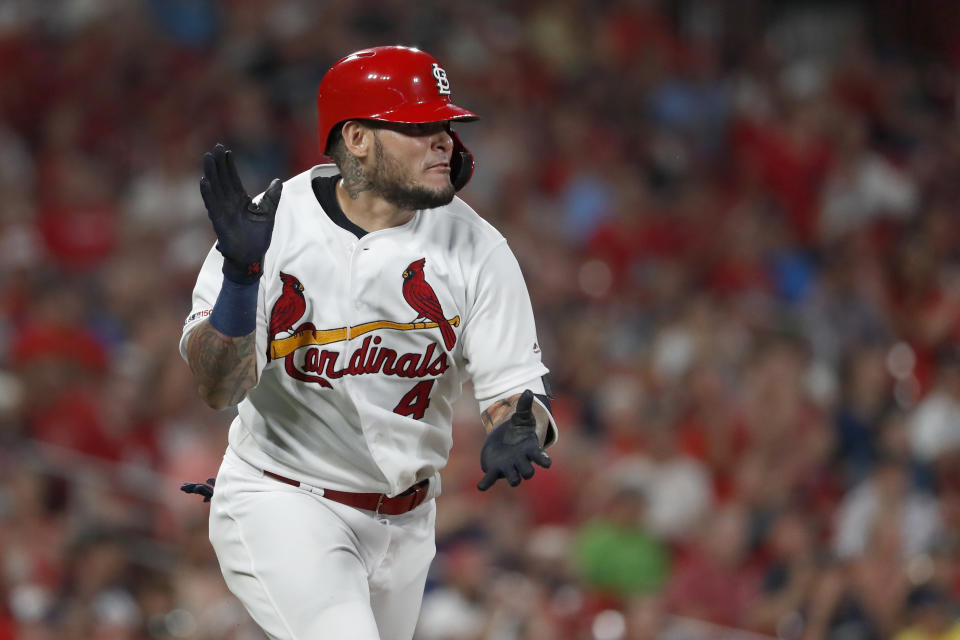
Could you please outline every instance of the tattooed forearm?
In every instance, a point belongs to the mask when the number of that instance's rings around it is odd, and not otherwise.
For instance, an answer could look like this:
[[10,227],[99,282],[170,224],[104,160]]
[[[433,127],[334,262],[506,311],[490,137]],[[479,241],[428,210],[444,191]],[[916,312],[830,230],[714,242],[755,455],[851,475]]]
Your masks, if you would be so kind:
[[255,333],[240,337],[227,337],[212,327],[208,320],[201,323],[190,335],[187,348],[188,361],[198,383],[199,394],[207,404],[216,409],[221,409],[235,405],[243,399],[247,391],[256,384]]
[[504,422],[512,416],[515,411],[516,404],[521,394],[516,394],[507,398],[499,400],[482,412],[481,419],[485,428],[488,433],[497,426]]
[[[497,401],[481,413],[481,419],[487,433],[511,418],[516,410],[516,406],[521,394],[517,394]],[[551,421],[548,410],[534,401],[532,409],[536,421],[535,431],[540,442],[543,446],[547,439],[549,426]],[[551,437],[551,442],[544,446],[549,446],[556,439]]]

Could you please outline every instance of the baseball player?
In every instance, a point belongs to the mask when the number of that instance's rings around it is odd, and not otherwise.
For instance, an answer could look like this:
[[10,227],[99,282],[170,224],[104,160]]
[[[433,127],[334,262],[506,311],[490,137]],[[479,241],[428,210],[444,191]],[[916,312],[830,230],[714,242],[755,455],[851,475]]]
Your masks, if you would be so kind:
[[471,378],[488,435],[482,450],[480,491],[503,478],[513,487],[551,462],[544,450],[556,440],[530,301],[517,261],[501,235],[454,194],[470,180],[474,160],[450,125],[478,117],[451,102],[450,79],[434,58],[418,49],[392,46],[359,51],[338,61],[321,80],[318,97],[320,143],[334,164],[316,166],[282,183],[275,179],[258,199],[251,200],[241,183],[230,151],[220,144],[204,157],[201,193],[218,239],[199,275],[180,345],[205,401],[215,409],[239,405],[215,484],[187,484],[184,490],[212,497],[208,532],[228,586],[272,640],[411,639],[416,624],[428,567],[434,555],[435,500],[452,441],[452,405],[466,379]]

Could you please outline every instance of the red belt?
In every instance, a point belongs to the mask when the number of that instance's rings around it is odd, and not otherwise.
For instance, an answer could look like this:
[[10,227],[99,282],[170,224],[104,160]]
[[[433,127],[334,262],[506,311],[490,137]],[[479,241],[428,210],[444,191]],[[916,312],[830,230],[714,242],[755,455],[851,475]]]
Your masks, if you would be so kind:
[[[323,489],[323,497],[351,507],[372,511],[379,514],[398,515],[406,513],[423,503],[427,495],[428,480],[423,480],[397,496],[391,497],[381,493],[356,493],[327,489]],[[269,471],[264,470],[264,474],[281,482],[297,487],[301,486],[300,482]]]

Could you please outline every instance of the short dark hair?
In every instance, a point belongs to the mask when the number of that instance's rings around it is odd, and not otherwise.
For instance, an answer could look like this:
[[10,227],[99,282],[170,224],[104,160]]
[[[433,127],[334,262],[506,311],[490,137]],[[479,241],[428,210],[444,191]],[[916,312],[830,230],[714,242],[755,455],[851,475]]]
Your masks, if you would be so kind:
[[344,122],[340,122],[332,129],[328,138],[327,146],[325,153],[334,163],[338,168],[342,168],[344,162],[348,153],[343,139],[342,132]]
[[[339,123],[334,126],[328,138],[327,148],[325,151],[325,155],[332,159],[335,165],[341,170],[348,159],[349,153],[346,147],[342,132],[343,127],[348,120]],[[373,120],[357,118],[352,118],[351,120],[358,122],[371,129],[376,129],[381,123],[377,121]]]

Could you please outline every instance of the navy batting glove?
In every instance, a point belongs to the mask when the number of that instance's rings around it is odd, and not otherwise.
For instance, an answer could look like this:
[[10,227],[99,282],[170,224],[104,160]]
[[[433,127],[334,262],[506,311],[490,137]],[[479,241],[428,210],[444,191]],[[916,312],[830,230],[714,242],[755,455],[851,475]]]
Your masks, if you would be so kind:
[[226,278],[238,284],[249,284],[257,281],[263,273],[263,258],[270,244],[276,211],[281,195],[282,183],[278,178],[272,181],[259,203],[254,203],[245,190],[237,172],[231,151],[221,144],[217,144],[212,151],[205,154],[203,160],[204,175],[200,182],[201,194],[218,239],[216,247],[224,257],[223,273]]
[[493,429],[487,437],[481,452],[481,470],[486,473],[476,487],[483,492],[492,486],[503,476],[511,486],[516,486],[521,482],[521,478],[528,479],[534,476],[533,461],[544,468],[549,468],[552,461],[540,444],[535,430],[536,422],[531,410],[534,393],[530,390],[525,390],[518,401],[516,410],[509,420]]
[[179,490],[189,494],[198,494],[204,497],[203,502],[210,502],[214,492],[215,478],[208,478],[206,483],[183,483]]

